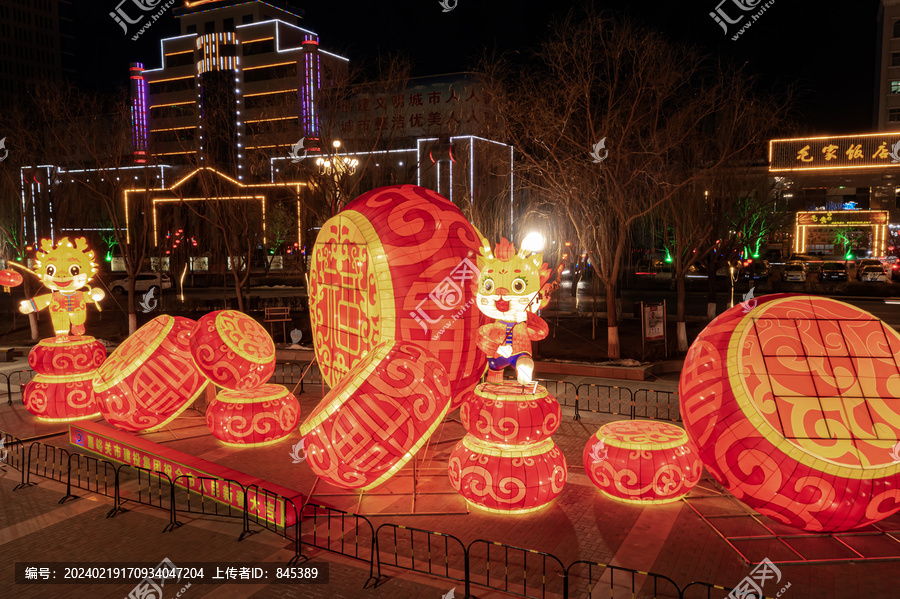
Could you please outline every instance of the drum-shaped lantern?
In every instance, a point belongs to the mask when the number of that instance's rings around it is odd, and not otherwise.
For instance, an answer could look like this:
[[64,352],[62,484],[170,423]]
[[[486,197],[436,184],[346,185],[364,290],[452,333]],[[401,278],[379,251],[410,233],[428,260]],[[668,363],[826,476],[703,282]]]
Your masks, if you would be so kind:
[[703,466],[685,431],[679,427],[666,422],[634,420],[613,422],[602,426],[586,445],[583,454],[584,467],[590,479],[604,495],[613,499],[635,504],[668,503],[679,500],[691,490],[701,479]]
[[471,505],[490,512],[505,514],[522,514],[540,510],[560,494],[567,480],[567,464],[564,456],[551,438],[532,444],[500,447],[491,443],[481,441],[467,434],[451,452],[448,470],[451,485]]
[[90,336],[71,337],[65,342],[57,342],[55,338],[43,339],[31,349],[28,358],[29,365],[37,374],[61,376],[86,373],[97,369],[107,357],[107,352],[104,344]]
[[125,431],[152,431],[161,428],[174,419],[198,397],[208,381],[194,364],[189,350],[189,338],[196,322],[187,318],[162,315],[146,324],[125,340],[109,357],[98,370],[94,378],[94,389],[102,415],[108,422]]
[[300,408],[297,398],[282,385],[272,384],[265,384],[255,389],[236,391],[227,390],[219,392],[214,400],[207,406],[206,417],[207,425],[212,435],[227,445],[239,447],[245,447],[266,445],[283,439],[293,432],[299,420]]
[[557,400],[542,386],[521,385],[512,382],[503,384],[485,383],[479,384],[472,395],[460,406],[460,416],[461,422],[470,435],[485,441],[509,445],[534,443],[549,438],[558,428],[560,424],[561,409]]
[[900,353],[900,334],[878,318],[854,306],[827,297],[796,295],[768,295],[741,304],[721,314],[704,329],[690,348],[680,380],[680,402],[685,428],[708,471],[740,501],[781,523],[810,531],[844,531],[873,523],[900,511],[900,376],[897,358]]
[[375,348],[339,381],[301,425],[300,431],[305,437],[307,463],[319,477],[339,487],[354,489],[370,489],[384,482],[406,464],[430,437],[450,408],[450,390],[447,372],[438,360],[417,344],[401,342],[387,342]]
[[323,225],[313,249],[310,268],[310,314],[316,357],[326,383],[334,389],[342,378],[382,342],[393,341],[415,342],[440,361],[449,375],[453,410],[477,383],[485,368],[485,355],[476,348],[476,330],[485,321],[475,306],[474,284],[478,279],[477,258],[481,237],[453,203],[429,189],[409,185],[380,188],[361,195]]
[[204,315],[198,322],[190,337],[190,349],[195,363],[201,372],[218,386],[230,390],[253,389],[265,384],[273,374],[275,366],[275,348],[272,338],[264,328],[252,318],[240,312],[232,310],[223,310]]
[[95,398],[92,383],[97,367],[101,365],[106,357],[106,350],[104,345],[92,337],[82,335],[58,343],[55,338],[42,340],[29,352],[28,363],[37,374],[26,386],[23,393],[23,401],[27,409],[40,420],[51,422],[66,422],[96,417],[100,412]]

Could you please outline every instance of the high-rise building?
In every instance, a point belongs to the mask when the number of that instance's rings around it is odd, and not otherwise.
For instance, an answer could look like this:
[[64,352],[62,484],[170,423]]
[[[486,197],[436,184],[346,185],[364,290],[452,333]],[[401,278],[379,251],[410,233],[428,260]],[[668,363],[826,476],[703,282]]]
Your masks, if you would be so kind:
[[900,129],[900,0],[881,0],[878,13],[877,37],[878,53],[878,62],[877,83],[874,120],[875,130],[883,131]]
[[189,1],[174,12],[181,24],[181,36],[162,40],[161,67],[146,69],[138,63],[132,64],[135,163],[140,164],[147,157],[140,153],[146,151],[158,161],[176,165],[210,166],[230,174],[239,180],[262,177],[249,175],[253,165],[266,163],[275,148],[282,153],[300,138],[306,138],[306,150],[317,149],[321,116],[315,111],[318,93],[346,68],[347,60],[320,48],[319,35],[301,26],[302,12],[278,2]]

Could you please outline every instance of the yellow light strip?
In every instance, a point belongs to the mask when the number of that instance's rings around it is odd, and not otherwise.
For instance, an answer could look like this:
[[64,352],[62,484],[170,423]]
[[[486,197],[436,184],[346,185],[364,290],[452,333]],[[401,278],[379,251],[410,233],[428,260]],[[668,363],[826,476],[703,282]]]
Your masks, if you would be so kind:
[[165,54],[166,57],[184,54],[189,53],[193,53],[194,51],[192,48],[191,50],[187,50],[183,51],[168,53]]
[[789,172],[804,171],[827,170],[849,170],[858,169],[881,168],[895,168],[900,167],[900,163],[886,163],[884,164],[851,166],[808,167],[786,168],[777,168],[769,167],[769,172]]
[[274,40],[274,37],[264,37],[266,38],[261,38],[250,40],[242,41],[241,43],[246,45],[247,44],[259,42],[264,41]]
[[244,66],[243,71],[255,70],[258,69],[274,67],[287,65],[292,64],[296,65],[298,61],[288,61],[286,62],[277,63],[271,64],[266,64],[257,66],[245,67]]
[[189,101],[185,102],[176,102],[165,104],[155,105],[148,107],[151,109],[165,107],[185,105],[194,104],[194,101]]
[[175,127],[156,129],[150,129],[150,132],[161,132],[179,130],[196,129],[196,125],[192,126],[187,126]]
[[171,155],[190,154],[196,154],[196,150],[192,151],[180,151],[176,152],[158,153],[152,153],[152,156],[167,156]]
[[291,89],[278,90],[272,91],[268,91],[249,94],[244,94],[243,96],[246,100],[246,98],[266,95],[270,95],[282,93],[297,92],[297,88],[293,88]]
[[148,84],[165,82],[183,80],[192,80],[196,77],[194,75],[183,77],[176,77],[167,79],[153,80],[148,80],[147,82]]
[[279,117],[264,119],[244,120],[245,123],[250,123],[269,122],[291,120],[300,118],[295,115],[293,116]]

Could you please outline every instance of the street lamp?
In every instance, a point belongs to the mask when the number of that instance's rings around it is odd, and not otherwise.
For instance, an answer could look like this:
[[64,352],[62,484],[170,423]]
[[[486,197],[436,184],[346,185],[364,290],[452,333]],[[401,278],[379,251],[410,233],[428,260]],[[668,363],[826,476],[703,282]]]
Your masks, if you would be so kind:
[[[332,159],[320,157],[316,159],[316,165],[320,175],[333,175],[336,179],[345,174],[354,175],[359,164],[359,159],[344,156],[340,156],[335,153]],[[337,151],[341,146],[341,141],[335,140],[332,145]]]

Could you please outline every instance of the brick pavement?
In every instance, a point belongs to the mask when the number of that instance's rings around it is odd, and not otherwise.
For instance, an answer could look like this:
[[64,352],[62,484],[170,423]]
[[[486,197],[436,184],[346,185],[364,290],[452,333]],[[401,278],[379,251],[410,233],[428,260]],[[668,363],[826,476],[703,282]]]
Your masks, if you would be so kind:
[[[751,570],[687,505],[670,512],[664,506],[644,508],[607,501],[594,489],[581,467],[583,445],[601,424],[622,416],[584,413],[581,421],[573,421],[571,408],[563,408],[564,419],[555,437],[569,464],[569,482],[559,499],[545,510],[526,516],[501,516],[474,511],[468,514],[447,515],[466,508],[445,482],[446,457],[464,431],[456,418],[441,424],[419,464],[425,468],[420,489],[445,494],[419,497],[420,508],[444,513],[411,516],[392,514],[369,516],[376,527],[387,522],[453,534],[466,544],[480,538],[552,553],[566,564],[577,559],[611,563],[619,555],[629,557],[619,565],[666,575],[682,586],[695,579],[733,587]],[[122,534],[121,523],[133,518],[141,534],[130,534],[137,559],[153,559],[168,547],[156,538],[185,538],[174,546],[196,561],[233,561],[245,547],[265,546],[250,551],[261,560],[282,551],[286,541],[265,531],[236,544],[237,525],[199,519],[167,536],[157,532],[165,525],[163,512],[140,508],[106,521],[104,508],[71,516],[71,530],[50,535],[40,531],[0,546],[0,556],[28,555],[31,538],[42,551],[51,552],[52,542],[72,535],[116,539]],[[306,464],[291,464],[290,448],[300,437],[296,433],[284,442],[264,448],[225,449],[211,438],[199,413],[189,411],[167,431],[151,434],[147,438],[245,472],[252,472],[275,483],[309,494],[316,479]],[[891,597],[896,562],[861,562],[852,564],[782,566],[785,580],[793,584],[785,598]],[[290,588],[272,586],[257,590],[237,586],[215,596],[254,596],[439,597],[450,589],[447,581],[408,575],[397,576],[375,591],[361,591],[366,575],[359,563],[323,553],[333,563],[342,563],[341,586],[302,590],[307,595],[290,595]],[[55,502],[62,495],[39,496],[52,482],[10,494],[12,470],[2,477],[0,523],[4,532],[13,523],[28,518],[28,514],[61,509]],[[407,467],[396,480],[377,490],[385,495],[368,495],[363,508],[406,513],[410,508],[411,469]],[[643,555],[630,550],[641,514],[651,509],[669,518],[670,533],[648,545],[654,547]],[[35,432],[48,432],[53,426],[36,424],[18,403],[10,409],[0,403],[0,431],[10,423]],[[358,495],[328,496],[328,485],[318,484],[313,501],[355,511]],[[303,413],[308,414],[321,397],[309,392],[300,397]],[[126,545],[100,540],[102,551]],[[55,437],[44,442],[65,446],[65,439]],[[71,546],[66,550],[53,555],[70,556]],[[692,597],[707,596],[698,589]],[[609,597],[609,589],[598,593]]]

